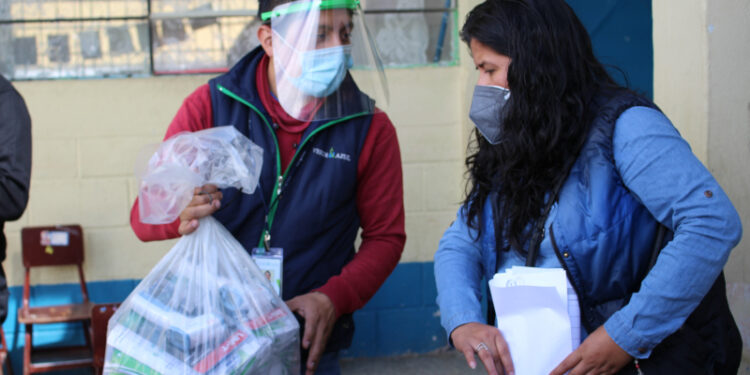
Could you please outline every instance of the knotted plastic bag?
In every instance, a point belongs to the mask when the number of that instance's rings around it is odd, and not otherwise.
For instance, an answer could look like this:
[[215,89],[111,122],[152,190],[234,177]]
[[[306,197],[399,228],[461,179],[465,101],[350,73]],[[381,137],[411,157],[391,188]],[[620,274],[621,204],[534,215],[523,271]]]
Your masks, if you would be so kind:
[[141,221],[150,224],[164,224],[173,222],[190,203],[195,188],[210,183],[216,185],[220,188],[232,187],[240,189],[245,193],[250,194],[255,190],[262,165],[262,149],[253,143],[231,126],[223,126],[191,133],[187,132],[178,134],[164,141],[150,157],[144,170],[136,172],[140,181],[139,196],[139,212]]
[[[262,274],[240,243],[213,217],[202,218],[196,231],[182,237],[132,292],[109,321],[104,374],[297,374],[300,368],[299,326],[293,315]],[[241,188],[247,193],[255,190],[262,161],[262,151],[232,127],[222,127],[198,132],[181,134],[164,142],[150,160],[142,176],[140,208],[143,216],[154,222],[171,223],[187,205],[195,187],[210,183],[223,187],[231,186]]]

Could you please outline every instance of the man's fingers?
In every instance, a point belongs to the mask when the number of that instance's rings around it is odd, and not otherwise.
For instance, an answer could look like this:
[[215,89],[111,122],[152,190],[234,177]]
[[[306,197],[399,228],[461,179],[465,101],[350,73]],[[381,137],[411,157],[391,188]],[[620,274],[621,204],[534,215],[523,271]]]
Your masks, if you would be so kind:
[[310,316],[305,316],[305,324],[304,335],[302,339],[302,347],[305,349],[310,349],[311,344],[315,338],[317,331],[317,326],[319,323],[319,317],[315,314],[307,314]]
[[308,355],[307,366],[308,371],[314,372],[317,367],[318,362],[324,350],[326,343],[326,328],[324,322],[318,319],[315,336],[313,339],[311,347]]
[[191,220],[185,221],[181,221],[180,226],[179,224],[178,232],[182,235],[186,235],[191,233],[195,231],[198,227],[199,223],[197,219],[193,219]]
[[[192,203],[181,212],[180,217],[181,224],[180,225],[180,234],[186,234],[191,232],[197,228],[197,219],[209,216],[219,209],[221,205],[220,200],[214,200],[210,203],[194,205],[196,198],[194,198]],[[204,199],[203,197],[198,200]]]
[[202,192],[209,193],[213,193],[218,191],[218,187],[216,185],[212,184],[207,184],[200,187],[196,187],[194,190],[194,194],[198,194]]
[[205,217],[210,215],[214,213],[220,206],[220,201],[216,200],[211,204],[207,204],[192,206],[187,207],[183,212],[181,216],[186,218],[197,219]]
[[298,302],[298,296],[287,301],[286,302],[287,306],[292,312],[296,312],[300,315],[304,317],[304,316],[303,312],[299,311],[300,307],[299,303]]
[[205,192],[201,192],[195,195],[194,195],[189,205],[189,206],[208,205],[212,204],[219,201],[223,198],[223,194],[220,192],[207,193]]
[[574,368],[581,360],[580,353],[576,350],[567,356],[549,375],[563,375],[568,371]]
[[190,205],[192,206],[194,205],[209,204],[216,200],[222,200],[223,196],[216,186],[208,184],[194,189],[193,198]]
[[209,193],[204,194],[200,193],[202,194],[194,195],[192,201],[190,202],[190,206],[208,205],[213,203],[214,200],[221,200],[219,199],[215,199],[213,195]]

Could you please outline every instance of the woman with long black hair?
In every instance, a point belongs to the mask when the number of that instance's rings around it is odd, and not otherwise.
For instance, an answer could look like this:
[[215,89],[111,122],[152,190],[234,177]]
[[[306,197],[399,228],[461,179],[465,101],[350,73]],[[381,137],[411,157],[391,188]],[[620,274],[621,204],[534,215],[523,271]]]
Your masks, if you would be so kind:
[[580,303],[583,343],[551,372],[560,375],[632,373],[735,374],[741,357],[741,338],[727,305],[724,279],[721,272],[732,248],[740,241],[742,228],[739,217],[728,197],[667,118],[650,101],[617,85],[594,55],[587,31],[564,0],[489,0],[472,9],[461,32],[480,74],[469,115],[476,126],[476,144],[466,162],[470,177],[469,190],[455,221],[444,234],[435,257],[435,272],[442,323],[453,345],[465,355],[470,367],[476,367],[475,353],[490,374],[513,373],[512,353],[493,319],[486,325],[481,306],[482,281],[513,266],[563,267]]

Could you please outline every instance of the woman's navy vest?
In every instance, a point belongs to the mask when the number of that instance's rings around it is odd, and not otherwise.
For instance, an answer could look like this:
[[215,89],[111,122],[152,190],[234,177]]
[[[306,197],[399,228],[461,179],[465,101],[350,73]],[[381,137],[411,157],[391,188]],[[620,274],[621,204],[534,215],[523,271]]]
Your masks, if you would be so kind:
[[[363,115],[328,127],[322,122],[313,122],[305,131],[296,156],[289,168],[278,202],[278,206],[270,232],[270,246],[284,249],[282,298],[286,300],[320,287],[333,276],[339,274],[355,253],[354,244],[360,222],[356,206],[357,172],[359,156],[370,126],[372,115]],[[277,179],[277,145],[269,114],[262,105],[256,89],[256,69],[265,54],[260,47],[246,56],[228,72],[210,81],[214,126],[233,126],[264,150],[263,163],[258,189],[250,196],[233,189],[223,189],[222,209],[213,214],[249,252],[259,245]],[[321,125],[326,129],[312,135]],[[229,97],[227,91],[242,99]]]
[[[636,106],[644,106],[658,109],[653,103],[635,95],[626,93],[608,97],[600,97],[597,104],[599,108],[585,145],[561,191],[558,200],[558,210],[549,232],[555,250],[578,294],[583,325],[591,332],[627,303],[631,295],[638,290],[658,251],[671,237],[671,231],[661,243],[654,243],[659,224],[637,198],[628,191],[615,167],[612,142],[616,121],[626,109]],[[644,373],[726,374],[736,373],[741,355],[741,337],[731,314],[726,296],[725,281],[722,273],[682,327],[662,341],[653,351],[649,359],[640,363]],[[617,374],[633,374],[637,372],[632,364]]]
[[596,103],[598,110],[583,148],[559,194],[557,212],[550,231],[557,252],[579,296],[583,319],[582,323],[591,331],[603,323],[607,318],[624,305],[629,297],[639,286],[649,267],[658,223],[639,200],[626,188],[615,166],[612,143],[616,121],[626,109],[636,106],[655,107],[651,102],[632,94],[623,94],[612,97],[600,97]]

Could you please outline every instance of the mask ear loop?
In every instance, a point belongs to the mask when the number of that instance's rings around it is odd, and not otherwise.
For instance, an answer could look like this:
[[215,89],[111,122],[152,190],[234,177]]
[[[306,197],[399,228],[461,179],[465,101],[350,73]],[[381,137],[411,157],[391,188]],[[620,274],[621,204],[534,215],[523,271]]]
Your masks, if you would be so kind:
[[[292,51],[297,61],[302,64],[303,57],[303,53],[297,49],[286,40],[279,32],[272,30],[272,32],[282,43],[285,47]],[[286,70],[282,63],[281,65],[275,65],[274,68],[279,70],[278,74],[282,74],[283,76],[287,76],[287,68]]]

